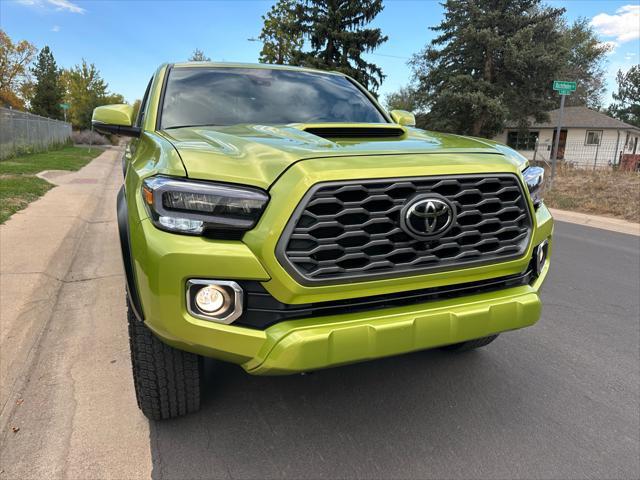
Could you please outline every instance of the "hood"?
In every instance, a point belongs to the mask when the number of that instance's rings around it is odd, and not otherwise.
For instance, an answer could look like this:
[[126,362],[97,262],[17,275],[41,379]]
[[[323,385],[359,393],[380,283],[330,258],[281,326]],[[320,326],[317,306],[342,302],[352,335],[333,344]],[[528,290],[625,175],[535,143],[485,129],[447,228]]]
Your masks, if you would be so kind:
[[166,130],[161,133],[176,147],[190,178],[222,181],[256,186],[266,189],[293,163],[306,159],[342,156],[425,154],[425,163],[430,153],[484,153],[504,156],[508,162],[519,164],[527,161],[510,149],[492,141],[432,132],[386,124],[317,124],[274,126],[244,124],[224,127],[185,127]]

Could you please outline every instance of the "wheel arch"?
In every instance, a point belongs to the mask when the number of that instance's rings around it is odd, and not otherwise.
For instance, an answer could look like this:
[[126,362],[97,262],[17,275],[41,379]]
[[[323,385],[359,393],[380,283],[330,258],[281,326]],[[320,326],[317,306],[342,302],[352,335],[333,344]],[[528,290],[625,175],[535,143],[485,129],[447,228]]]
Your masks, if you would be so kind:
[[127,290],[133,312],[139,321],[144,321],[144,317],[139,294],[136,283],[133,260],[131,249],[129,230],[129,218],[124,186],[122,186],[117,195],[117,220],[119,236]]

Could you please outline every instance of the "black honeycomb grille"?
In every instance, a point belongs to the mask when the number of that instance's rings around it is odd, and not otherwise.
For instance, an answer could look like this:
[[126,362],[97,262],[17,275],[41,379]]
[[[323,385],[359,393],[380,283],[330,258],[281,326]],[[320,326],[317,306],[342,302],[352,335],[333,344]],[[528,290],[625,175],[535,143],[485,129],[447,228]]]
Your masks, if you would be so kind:
[[[315,185],[304,197],[288,224],[279,242],[276,253],[281,264],[302,284],[332,283],[360,279],[365,280],[451,269],[483,263],[494,263],[520,257],[527,248],[532,225],[526,197],[516,176],[508,174],[484,176],[429,177],[349,182],[334,182]],[[448,199],[456,209],[457,217],[454,226],[440,238],[426,240],[414,239],[401,228],[400,211],[415,195],[434,192]]]

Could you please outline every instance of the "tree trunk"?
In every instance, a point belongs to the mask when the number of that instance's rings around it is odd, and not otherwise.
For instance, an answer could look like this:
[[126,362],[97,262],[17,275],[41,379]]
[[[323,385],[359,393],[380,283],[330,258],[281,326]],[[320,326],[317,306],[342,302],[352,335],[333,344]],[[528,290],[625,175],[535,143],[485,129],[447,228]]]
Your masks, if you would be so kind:
[[476,137],[480,136],[480,134],[484,125],[486,118],[485,114],[483,113],[473,122],[471,135]]
[[[493,83],[493,60],[491,56],[491,51],[487,49],[485,52],[484,64],[483,73],[483,80],[489,84]],[[483,128],[486,121],[486,113],[482,112],[474,121],[472,127],[472,135],[478,137],[481,133]]]

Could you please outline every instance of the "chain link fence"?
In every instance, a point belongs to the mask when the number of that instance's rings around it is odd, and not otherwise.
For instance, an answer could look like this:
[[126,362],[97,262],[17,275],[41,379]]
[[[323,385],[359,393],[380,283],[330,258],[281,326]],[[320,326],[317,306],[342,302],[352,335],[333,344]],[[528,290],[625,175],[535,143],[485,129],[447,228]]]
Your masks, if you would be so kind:
[[[608,141],[604,140],[597,144],[587,145],[583,142],[566,142],[558,147],[558,162],[573,167],[587,169],[604,169],[619,165],[623,154],[629,153],[623,140],[618,141]],[[552,149],[552,144],[544,142],[532,142],[531,146],[518,148],[519,152],[532,161],[538,161],[549,163],[551,159]]]
[[70,142],[72,130],[71,124],[65,122],[11,109],[0,108],[0,160],[15,156],[24,153],[43,151],[53,146]]

